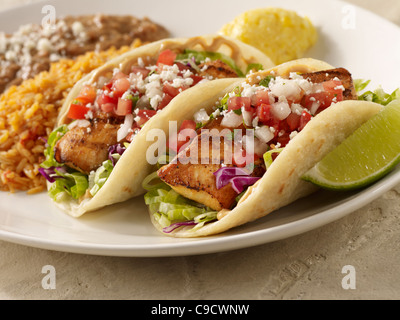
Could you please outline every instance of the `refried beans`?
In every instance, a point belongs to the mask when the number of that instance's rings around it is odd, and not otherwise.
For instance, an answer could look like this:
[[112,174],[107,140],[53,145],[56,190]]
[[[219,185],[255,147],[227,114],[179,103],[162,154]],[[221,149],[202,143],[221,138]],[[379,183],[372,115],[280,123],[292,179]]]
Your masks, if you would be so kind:
[[12,85],[18,85],[24,80],[32,78],[40,72],[49,70],[51,62],[55,62],[63,58],[71,59],[90,51],[103,51],[112,47],[119,48],[126,45],[131,45],[135,39],[139,39],[144,43],[158,40],[169,37],[169,32],[162,26],[145,17],[141,19],[131,16],[122,16],[97,14],[84,16],[69,16],[57,20],[55,24],[49,28],[34,24],[23,25],[13,34],[0,33],[0,94]]

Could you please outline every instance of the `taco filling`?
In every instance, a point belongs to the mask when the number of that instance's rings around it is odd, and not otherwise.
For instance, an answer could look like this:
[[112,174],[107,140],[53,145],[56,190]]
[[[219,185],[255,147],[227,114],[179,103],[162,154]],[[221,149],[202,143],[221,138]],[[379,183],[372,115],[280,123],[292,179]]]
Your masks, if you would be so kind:
[[87,84],[83,86],[79,94],[71,104],[67,115],[70,123],[54,130],[48,141],[48,146],[45,152],[46,160],[41,166],[41,172],[52,185],[49,192],[53,199],[57,201],[65,196],[69,196],[80,201],[94,196],[106,181],[117,161],[147,121],[165,108],[173,98],[183,91],[203,82],[219,78],[243,77],[244,75],[231,58],[220,53],[188,50],[177,52],[168,49],[161,52],[156,59],[139,59],[130,69],[130,73],[125,73],[118,69],[114,69],[113,74],[101,76],[95,84]]
[[283,149],[307,124],[314,117],[327,108],[334,106],[339,101],[357,99],[351,75],[346,69],[339,68],[330,70],[306,74],[291,73],[289,78],[271,75],[259,80],[258,85],[251,85],[245,82],[226,95],[219,101],[210,115],[203,108],[195,114],[193,119],[184,120],[176,136],[170,136],[168,144],[168,155],[160,158],[159,162],[163,162],[158,171],[147,178],[143,185],[149,192],[144,196],[155,220],[163,227],[165,234],[183,226],[192,226],[196,229],[209,222],[222,218],[224,212],[235,207],[247,189],[258,181]]

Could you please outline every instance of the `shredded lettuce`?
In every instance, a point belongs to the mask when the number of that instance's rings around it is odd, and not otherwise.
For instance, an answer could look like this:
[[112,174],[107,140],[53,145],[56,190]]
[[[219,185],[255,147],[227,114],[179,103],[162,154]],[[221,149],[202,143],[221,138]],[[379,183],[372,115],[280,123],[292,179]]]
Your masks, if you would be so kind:
[[263,70],[263,65],[262,65],[258,63],[252,63],[248,65],[246,72],[246,74],[250,73],[251,71],[255,72],[253,71],[258,71]]
[[398,88],[391,93],[392,94],[387,93],[380,87],[372,91],[371,90],[364,92],[363,91],[369,84],[371,80],[364,80],[358,79],[354,81],[354,86],[358,96],[358,99],[364,101],[369,101],[377,103],[386,106],[392,101],[400,99],[400,88]]
[[[116,152],[110,155],[114,161],[108,160],[104,161],[100,167],[95,171],[89,174],[89,176],[66,166],[64,164],[58,163],[54,157],[54,149],[56,144],[69,130],[67,125],[63,125],[53,131],[48,138],[47,147],[43,153],[46,157],[45,161],[41,164],[41,168],[54,170],[56,174],[54,181],[51,185],[48,192],[49,195],[54,201],[59,202],[69,197],[78,200],[85,195],[88,189],[92,197],[98,192],[108,179],[114,167],[113,162],[116,163],[121,157],[120,153]],[[130,145],[126,143],[125,148],[126,148]]]
[[60,167],[64,165],[59,163],[55,160],[54,155],[54,148],[56,144],[69,130],[67,125],[62,125],[53,131],[49,136],[46,149],[44,150],[44,154],[46,158],[44,162],[40,165],[41,167],[46,169],[52,167]]
[[272,156],[277,153],[278,155],[282,152],[284,148],[280,148],[276,149],[273,149],[266,152],[263,156],[263,157],[265,164],[266,169],[267,169],[271,166],[273,162],[273,158]]
[[270,83],[272,79],[275,79],[275,76],[267,75],[269,76],[267,76],[263,79],[260,81],[259,85],[262,86],[263,86],[268,88]]
[[159,179],[156,172],[154,172],[145,179],[142,187],[148,191],[144,196],[145,202],[149,207],[151,212],[158,223],[164,228],[166,228],[176,223],[193,221],[195,225],[192,230],[196,230],[206,223],[217,219],[217,212],[213,211],[209,208],[198,204],[190,200],[185,198],[176,192],[170,187]]
[[371,81],[372,80],[355,79],[353,82],[355,90],[357,94],[361,94],[362,91],[368,86]]
[[88,187],[90,190],[90,194],[94,197],[104,184],[105,184],[112,172],[114,167],[112,162],[111,160],[107,160],[102,163],[102,165],[95,171],[90,173],[89,177],[88,178],[89,182]]
[[238,67],[233,59],[224,54],[216,52],[201,51],[197,51],[188,49],[184,49],[184,53],[180,54],[177,55],[176,61],[184,61],[184,62],[189,60],[194,59],[197,64],[199,64],[203,62],[208,58],[212,60],[220,60],[225,63],[229,66],[236,72],[239,77],[243,77],[245,76],[243,72]]
[[[48,193],[53,200],[57,202],[68,196],[73,198],[78,199],[84,195],[88,187],[88,180],[85,174],[78,172],[69,172],[65,166],[57,162],[54,157],[54,149],[56,144],[69,130],[66,124],[55,129],[50,135],[47,142],[47,147],[44,152],[46,159],[41,165],[41,167],[46,169],[53,168],[57,175],[57,177],[50,187]],[[67,170],[59,170],[56,168],[64,168]]]
[[54,201],[58,202],[65,198],[67,195],[75,199],[79,199],[81,197],[85,194],[88,187],[88,179],[86,175],[82,173],[78,172],[70,173],[63,173],[56,170],[57,173],[61,178],[56,179],[54,183],[51,184],[48,194]]

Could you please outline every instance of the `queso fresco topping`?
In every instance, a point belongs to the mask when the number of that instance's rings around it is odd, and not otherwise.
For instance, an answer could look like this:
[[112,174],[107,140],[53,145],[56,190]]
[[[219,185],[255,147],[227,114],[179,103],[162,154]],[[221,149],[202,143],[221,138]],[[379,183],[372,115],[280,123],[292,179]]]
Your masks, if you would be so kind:
[[330,80],[314,83],[298,74],[292,72],[288,78],[268,76],[257,85],[252,85],[242,82],[241,89],[237,88],[219,101],[217,107],[210,116],[203,109],[195,114],[194,120],[190,120],[193,124],[189,126],[188,121],[184,122],[185,127],[199,128],[212,126],[212,121],[218,121],[224,127],[232,129],[238,128],[253,129],[255,138],[254,145],[255,156],[262,157],[265,152],[271,149],[276,149],[284,147],[301,131],[312,118],[325,109],[336,103],[344,100],[344,93],[345,89],[340,79],[336,77]]
[[[78,120],[84,119],[89,120],[96,118],[96,114],[104,113],[111,117],[125,117],[118,134],[118,142],[124,140],[131,142],[134,136],[147,121],[158,112],[167,106],[171,100],[181,92],[199,83],[218,77],[208,72],[208,68],[216,62],[207,58],[203,61],[196,61],[195,57],[185,56],[185,60],[177,61],[178,54],[168,49],[159,54],[156,64],[147,67],[140,58],[136,65],[132,67],[128,73],[115,69],[111,80],[103,85],[100,89],[92,85],[85,85],[76,99],[71,103],[68,115],[69,119]],[[224,65],[225,72],[230,72],[237,76],[228,65]]]

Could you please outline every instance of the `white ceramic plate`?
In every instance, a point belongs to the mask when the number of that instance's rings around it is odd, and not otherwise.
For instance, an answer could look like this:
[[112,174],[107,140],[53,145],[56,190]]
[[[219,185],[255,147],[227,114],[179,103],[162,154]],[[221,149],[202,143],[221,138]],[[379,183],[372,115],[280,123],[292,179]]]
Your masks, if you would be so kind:
[[[210,253],[247,247],[282,239],[314,229],[340,218],[366,205],[400,183],[400,167],[374,185],[360,192],[346,193],[334,193],[321,191],[311,197],[303,199],[268,216],[220,235],[201,239],[174,239],[158,233],[152,226],[142,197],[89,214],[79,219],[72,218],[56,209],[46,194],[29,196],[24,193],[12,194],[0,193],[0,239],[35,247],[63,251],[89,254],[119,256],[172,256]],[[241,12],[258,7],[276,6],[294,10],[309,17],[318,28],[320,37],[316,46],[307,54],[311,57],[324,60],[335,66],[347,67],[356,78],[373,79],[373,85],[382,85],[388,92],[399,86],[398,75],[400,71],[400,42],[394,40],[400,39],[400,28],[370,12],[339,1],[322,1],[272,0],[227,0],[221,1],[205,0],[195,3],[184,0],[161,1],[157,0],[137,1],[123,0],[117,1],[75,0],[63,1],[59,0],[33,4],[0,13],[0,29],[8,32],[16,30],[21,24],[42,22],[42,6],[49,3],[55,6],[57,15],[101,13],[116,14],[132,14],[139,17],[147,16],[168,28],[174,36],[192,36],[217,32],[223,24],[230,21]]]

